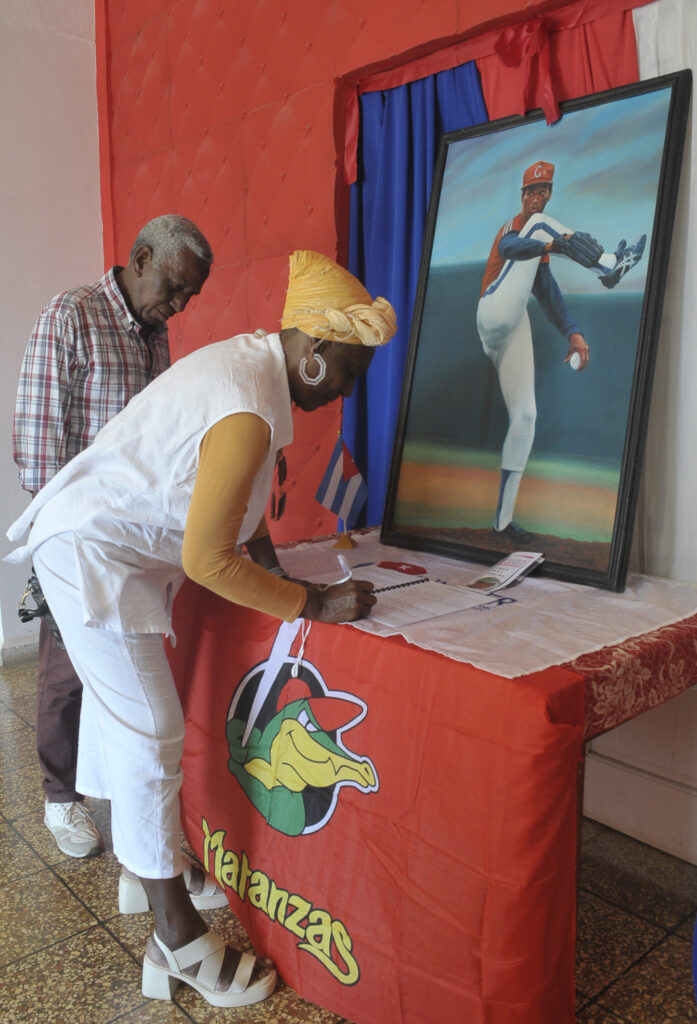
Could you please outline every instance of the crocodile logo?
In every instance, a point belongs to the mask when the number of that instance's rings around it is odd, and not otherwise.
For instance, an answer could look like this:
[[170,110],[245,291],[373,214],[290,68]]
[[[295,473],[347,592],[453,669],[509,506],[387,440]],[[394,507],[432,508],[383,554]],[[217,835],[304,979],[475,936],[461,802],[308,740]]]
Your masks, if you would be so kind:
[[331,818],[343,787],[351,787],[370,794],[379,788],[376,770],[370,759],[355,754],[344,744],[344,735],[367,715],[367,705],[353,694],[329,689],[317,668],[307,661],[278,655],[278,644],[283,630],[282,626],[269,659],[252,668],[238,684],[229,707],[226,732],[230,757],[227,765],[249,799],[271,827],[289,836],[308,834],[322,829]]

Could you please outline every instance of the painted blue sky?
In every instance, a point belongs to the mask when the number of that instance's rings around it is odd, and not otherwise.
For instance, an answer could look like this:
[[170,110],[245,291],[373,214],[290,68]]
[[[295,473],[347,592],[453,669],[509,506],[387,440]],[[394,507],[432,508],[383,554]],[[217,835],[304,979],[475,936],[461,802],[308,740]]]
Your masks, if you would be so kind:
[[[554,193],[545,211],[571,229],[585,231],[595,236],[608,251],[613,251],[622,237],[630,243],[643,232],[647,235],[646,257],[622,282],[623,290],[643,290],[645,283],[646,259],[650,250],[653,218],[671,90],[665,89],[567,113],[551,127],[542,120],[492,133],[466,138],[449,146],[430,265],[448,265],[486,259],[497,231],[505,221],[520,211],[520,191],[523,169],[539,159],[555,164]],[[563,291],[580,292],[597,289],[597,281],[589,272],[563,259],[553,259],[554,273]]]

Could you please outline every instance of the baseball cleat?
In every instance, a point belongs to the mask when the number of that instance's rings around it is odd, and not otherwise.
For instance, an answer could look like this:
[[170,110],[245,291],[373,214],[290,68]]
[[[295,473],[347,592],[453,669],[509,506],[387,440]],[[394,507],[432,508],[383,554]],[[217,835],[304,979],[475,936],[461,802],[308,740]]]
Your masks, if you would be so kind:
[[504,528],[498,531],[494,526],[494,531],[497,536],[511,541],[515,544],[529,544],[533,539],[533,534],[527,531],[514,521],[512,521]]
[[600,276],[599,281],[608,289],[614,288],[627,272],[637,264],[643,255],[647,236],[643,233],[631,246],[626,246],[625,239],[621,240],[615,252],[616,260],[615,268],[607,274]]
[[625,239],[621,239],[614,253],[617,263],[619,262],[626,249],[627,244]]

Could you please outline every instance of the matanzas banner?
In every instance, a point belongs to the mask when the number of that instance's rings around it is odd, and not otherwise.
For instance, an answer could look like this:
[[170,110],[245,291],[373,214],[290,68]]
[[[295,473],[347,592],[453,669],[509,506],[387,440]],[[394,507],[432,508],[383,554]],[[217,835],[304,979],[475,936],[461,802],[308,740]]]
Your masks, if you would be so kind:
[[514,1024],[568,1019],[563,1007],[572,1007],[574,878],[576,774],[582,727],[583,685],[575,678],[560,688],[554,673],[512,682],[393,638],[378,637],[352,627],[302,623],[282,624],[277,619],[233,605],[189,583],[177,597],[174,625],[178,643],[169,653],[186,718],[182,818],[185,835],[209,873],[217,879],[258,953],[273,957],[282,979],[304,998],[361,1024],[423,1024],[438,1006],[439,1019]]
[[329,651],[323,657],[309,656],[313,625],[299,620],[291,624],[229,605],[221,610],[214,600],[201,595],[213,616],[221,612],[230,618],[222,636],[245,637],[244,642],[232,643],[220,659],[220,638],[205,628],[194,652],[186,635],[194,624],[189,614],[174,622],[179,643],[169,652],[187,719],[182,800],[184,832],[206,869],[227,892],[232,909],[243,922],[258,952],[274,956],[283,977],[309,997],[327,1005],[338,998],[330,993],[361,984],[364,956],[374,941],[361,942],[361,917],[373,917],[370,907],[361,907],[361,866],[350,847],[363,844],[357,822],[380,789],[378,758],[366,736],[371,704],[350,681],[350,645],[340,654]]

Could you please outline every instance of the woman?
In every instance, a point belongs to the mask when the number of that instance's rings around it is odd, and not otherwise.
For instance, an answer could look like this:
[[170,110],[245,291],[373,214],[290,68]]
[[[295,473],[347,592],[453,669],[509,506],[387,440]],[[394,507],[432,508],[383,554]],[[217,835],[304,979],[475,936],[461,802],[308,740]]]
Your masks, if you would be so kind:
[[[29,554],[84,688],[78,759],[78,786],[85,795],[111,800],[114,852],[123,865],[119,903],[123,910],[153,908],[156,927],[145,948],[143,994],[168,999],[181,980],[193,985],[213,1006],[243,1006],[271,994],[277,977],[272,964],[233,950],[207,928],[196,907],[224,905],[224,893],[183,863],[179,842],[179,797],[184,721],[160,635],[169,633],[172,596],[185,574],[227,599],[291,621],[298,617],[327,622],[351,621],[366,616],[375,602],[370,583],[352,580],[323,590],[284,577],[264,522],[277,452],[292,440],[291,403],[308,412],[351,392],[356,378],[369,367],[375,345],[386,343],[397,328],[393,308],[383,299],[372,300],[362,284],[328,258],[305,250],[292,255],[281,334],[242,335],[204,348],[174,364],[103,428],[93,443],[48,483],[7,535],[17,540],[32,522],[28,544],[10,556],[15,560]],[[237,552],[244,543],[252,561]]]

